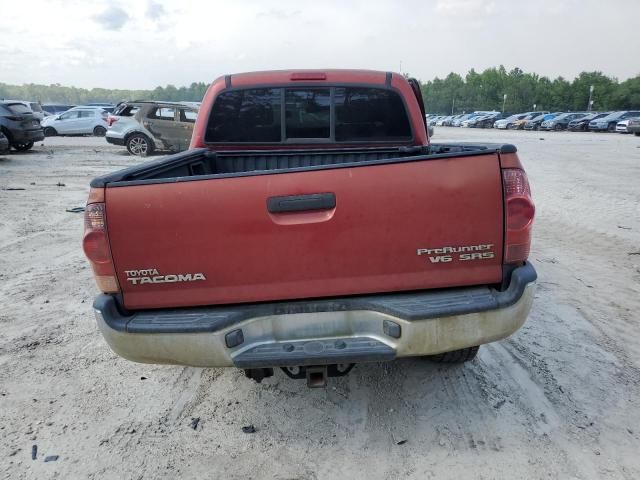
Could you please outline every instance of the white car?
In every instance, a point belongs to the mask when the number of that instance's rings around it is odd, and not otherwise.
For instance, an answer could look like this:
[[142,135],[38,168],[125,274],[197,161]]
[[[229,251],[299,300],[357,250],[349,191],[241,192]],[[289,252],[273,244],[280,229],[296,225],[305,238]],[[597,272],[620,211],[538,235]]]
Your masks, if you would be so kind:
[[628,127],[630,120],[640,118],[640,117],[635,117],[631,118],[619,121],[616,125],[615,131],[618,133],[630,133],[628,129]]
[[44,129],[45,136],[66,135],[87,135],[104,136],[107,130],[107,112],[99,107],[88,107],[74,107],[61,114],[49,116],[42,120],[41,125]]

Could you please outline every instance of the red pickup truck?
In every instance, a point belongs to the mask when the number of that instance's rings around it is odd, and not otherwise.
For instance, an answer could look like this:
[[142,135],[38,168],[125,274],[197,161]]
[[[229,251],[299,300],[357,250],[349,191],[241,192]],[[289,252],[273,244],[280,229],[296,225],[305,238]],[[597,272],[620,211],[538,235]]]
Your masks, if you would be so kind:
[[489,144],[431,144],[418,83],[395,73],[350,70],[258,72],[223,76],[212,83],[200,108],[189,150],[93,179],[86,209],[84,247],[101,291],[93,304],[99,327],[112,349],[123,357],[140,362],[239,368],[258,381],[280,366],[291,378],[306,378],[310,386],[323,386],[328,376],[343,375],[356,363],[386,361],[405,356],[427,356],[443,362],[472,360],[480,345],[507,337],[523,325],[533,300],[536,272],[528,260],[534,209],[527,178],[513,145]]

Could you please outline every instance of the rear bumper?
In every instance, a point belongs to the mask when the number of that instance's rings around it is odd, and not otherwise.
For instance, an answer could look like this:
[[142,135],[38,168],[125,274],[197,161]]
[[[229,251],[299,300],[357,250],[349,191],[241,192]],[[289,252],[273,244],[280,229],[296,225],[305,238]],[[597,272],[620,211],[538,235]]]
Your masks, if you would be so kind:
[[15,130],[11,131],[12,139],[14,143],[23,143],[34,142],[44,140],[44,130],[41,128],[35,128],[37,129],[21,130]]
[[124,138],[115,137],[110,135],[108,132],[105,138],[108,143],[120,146],[124,146],[125,142]]
[[333,364],[391,360],[398,357],[431,355],[496,341],[511,335],[525,322],[534,297],[536,272],[528,263],[514,270],[509,287],[501,292],[483,287],[304,301],[172,310],[149,310],[125,316],[119,312],[114,297],[99,294],[94,303],[94,309],[99,327],[108,344],[120,356],[136,362],[175,364],[208,367],[234,366],[244,368]]

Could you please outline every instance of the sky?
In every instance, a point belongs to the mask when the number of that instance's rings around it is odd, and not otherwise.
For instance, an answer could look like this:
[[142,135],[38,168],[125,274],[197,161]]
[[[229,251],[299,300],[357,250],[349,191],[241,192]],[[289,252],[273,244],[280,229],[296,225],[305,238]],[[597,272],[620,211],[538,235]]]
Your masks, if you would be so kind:
[[319,68],[359,68],[406,72],[424,81],[456,72],[461,74],[502,64],[551,77],[561,76],[571,79],[582,71],[601,71],[622,80],[640,74],[640,38],[637,34],[640,15],[640,0],[387,0],[268,0],[197,1],[193,0],[31,0],[27,1],[0,0],[0,82],[12,84],[32,83],[105,88],[146,89],[169,84],[180,86],[200,81],[208,83],[223,74],[257,70]]

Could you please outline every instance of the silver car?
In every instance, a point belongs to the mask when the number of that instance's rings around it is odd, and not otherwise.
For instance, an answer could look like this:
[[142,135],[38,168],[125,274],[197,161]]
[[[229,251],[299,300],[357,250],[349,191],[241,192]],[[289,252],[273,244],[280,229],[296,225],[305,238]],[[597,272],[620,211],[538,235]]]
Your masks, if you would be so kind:
[[48,116],[41,122],[45,136],[66,135],[87,135],[104,136],[107,130],[107,112],[99,107],[94,107],[86,106],[84,107],[74,107],[61,114]]
[[117,145],[125,146],[130,154],[144,156],[149,155],[157,150],[163,150],[178,152],[188,149],[199,108],[192,102],[187,103],[147,101],[126,102],[118,106],[112,115],[108,117],[109,128],[106,134],[107,142]]

